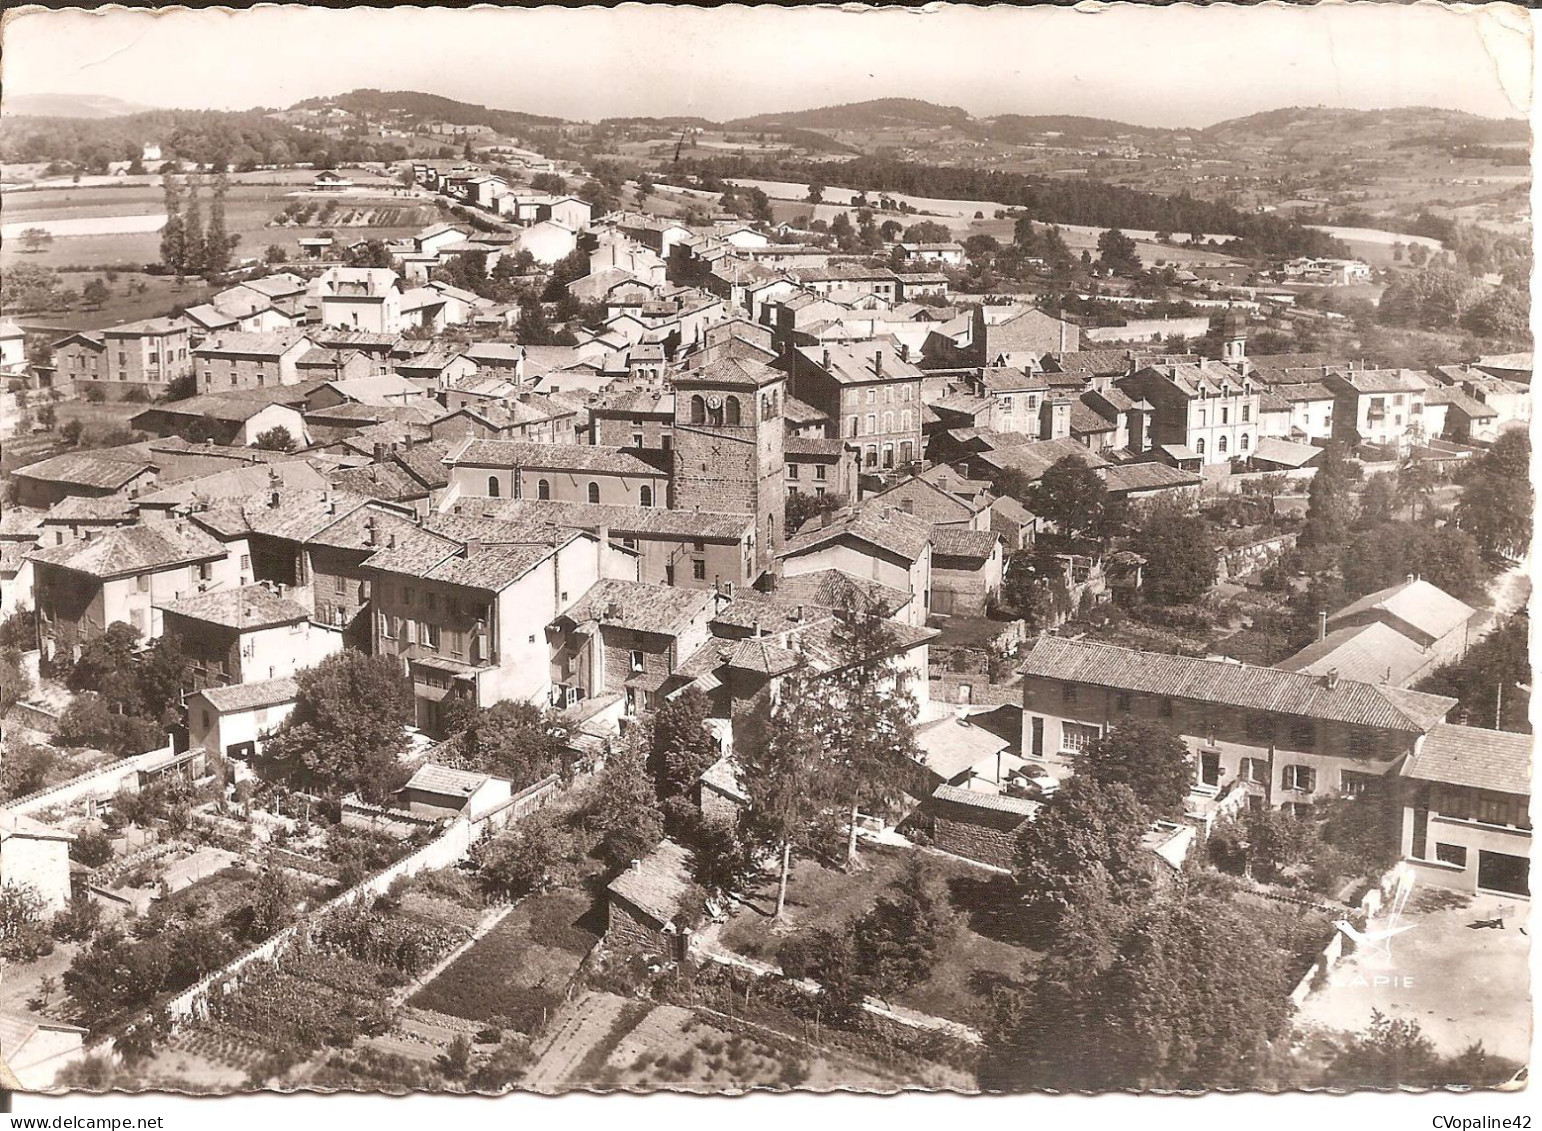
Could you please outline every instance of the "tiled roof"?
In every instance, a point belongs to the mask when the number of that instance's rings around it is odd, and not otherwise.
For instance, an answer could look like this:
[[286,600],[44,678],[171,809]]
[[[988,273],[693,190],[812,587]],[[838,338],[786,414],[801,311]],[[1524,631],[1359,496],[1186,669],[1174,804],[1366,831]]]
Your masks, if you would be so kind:
[[1439,723],[1428,732],[1419,750],[1404,766],[1403,774],[1410,778],[1530,797],[1533,735]]
[[155,471],[155,465],[137,451],[120,456],[110,450],[102,452],[74,452],[48,458],[18,469],[14,474],[37,480],[62,483],[79,486],[118,490],[146,471]]
[[486,468],[527,468],[543,470],[587,472],[657,478],[665,473],[628,450],[619,447],[567,444],[550,444],[516,441],[473,440],[451,456],[448,462],[453,465]]
[[490,780],[490,776],[431,763],[425,763],[412,775],[403,788],[407,790],[414,790],[464,798],[469,797]]
[[161,522],[135,526],[111,527],[86,539],[34,551],[33,560],[103,579],[158,571],[179,565],[220,558],[226,554],[221,543],[195,527],[176,523]]
[[[900,358],[897,345],[892,338],[880,338],[850,346],[834,345],[828,347],[829,363],[824,362],[824,348],[800,347],[803,364],[822,370],[839,384],[858,384],[880,381],[913,379],[921,376],[921,370],[911,363]],[[881,365],[874,359],[881,353]]]
[[931,526],[924,521],[895,508],[870,506],[834,519],[826,526],[804,531],[789,538],[781,557],[795,556],[846,536],[852,536],[911,561],[919,559],[931,541]]
[[[933,525],[931,535],[935,556],[945,558],[965,558],[982,562],[992,554],[1000,542],[1000,536],[992,532],[975,530],[959,525]],[[947,567],[934,559],[934,565]]]
[[1007,367],[986,369],[982,374],[981,383],[984,388],[993,393],[1013,393],[1021,391],[1047,391],[1051,385],[1043,375],[1037,373],[1031,374],[1021,368]]
[[229,355],[275,357],[288,352],[298,343],[309,342],[304,332],[290,330],[254,333],[221,332],[206,340],[194,350],[195,356],[225,356]]
[[794,425],[815,423],[828,420],[828,416],[825,412],[794,397],[788,396],[783,399],[782,410],[784,419]]
[[128,521],[136,515],[136,502],[120,494],[102,497],[69,496],[53,506],[47,513],[46,522],[52,524],[78,522],[99,522]]
[[604,579],[595,583],[564,615],[577,624],[591,622],[638,631],[670,635],[676,634],[709,609],[713,603],[713,594],[706,590],[696,590],[624,580]]
[[164,612],[244,631],[299,622],[308,618],[308,609],[292,600],[279,596],[263,585],[258,584],[191,595],[169,603],[156,605]]
[[1082,400],[1071,401],[1069,417],[1070,431],[1074,435],[1081,435],[1116,431],[1117,425],[1115,421],[1110,419]]
[[688,387],[694,383],[701,383],[750,388],[754,388],[784,379],[784,374],[759,360],[737,356],[730,356],[712,361],[707,364],[676,374],[676,382],[682,387]]
[[[878,605],[892,612],[908,604],[912,598],[908,592],[868,579],[857,578],[838,569],[826,569],[785,577],[779,581],[772,600],[784,607],[800,601],[830,609],[838,606],[846,589],[853,588],[862,593],[869,605]],[[724,614],[720,612],[715,619],[722,619]]]
[[1406,392],[1418,392],[1426,388],[1424,384],[1411,370],[1397,369],[1371,370],[1356,369],[1334,369],[1334,375],[1346,381],[1358,392],[1364,394]]
[[371,498],[391,500],[400,500],[420,493],[422,489],[418,481],[393,464],[385,463],[333,470],[329,475],[330,483],[340,490]]
[[1255,458],[1296,468],[1302,467],[1321,454],[1322,449],[1312,445],[1294,442],[1275,437],[1262,437],[1258,441],[1254,454]]
[[1491,407],[1477,400],[1461,390],[1453,388],[1445,390],[1447,402],[1450,408],[1469,418],[1478,419],[1497,417],[1499,413]]
[[1127,649],[1107,644],[1042,637],[1029,648],[1019,669],[1023,674],[1117,689],[1400,731],[1422,733],[1443,719],[1457,700],[1342,679],[1330,690],[1326,679],[1282,670]]
[[183,327],[173,319],[165,318],[151,318],[121,324],[107,328],[100,332],[105,336],[110,337],[117,336],[162,335],[184,331]]
[[950,715],[915,729],[915,741],[922,755],[920,761],[946,782],[988,758],[1010,747],[1010,743],[991,732]]
[[1110,465],[1097,469],[1107,489],[1114,493],[1159,489],[1176,489],[1200,486],[1202,479],[1198,474],[1181,470],[1155,461]]
[[1371,612],[1383,613],[1401,620],[1437,639],[1468,623],[1476,614],[1476,610],[1429,582],[1416,578],[1367,595],[1333,613],[1329,620],[1330,624]]
[[1026,819],[1032,819],[1042,807],[1041,803],[1008,795],[967,789],[941,784],[933,791],[932,798],[938,801],[947,802],[989,811],[1019,815]]
[[648,534],[717,540],[739,540],[753,530],[754,516],[664,509],[660,508],[527,499],[469,500],[457,504],[463,514],[480,502],[481,513],[519,524],[546,524],[591,531],[607,528],[613,536]]
[[1284,670],[1320,676],[1335,670],[1342,678],[1401,686],[1431,663],[1431,656],[1415,642],[1387,624],[1373,622],[1337,628],[1276,665]]
[[207,687],[198,692],[221,713],[258,709],[294,701],[298,693],[298,683],[292,678],[278,678],[270,680],[246,683],[221,687]]
[[679,911],[682,902],[693,886],[689,852],[672,840],[665,839],[635,866],[625,870],[608,884],[608,891],[647,914],[662,925],[669,923]]
[[818,437],[805,437],[789,436],[784,438],[783,445],[784,455],[793,456],[819,457],[838,460],[845,455],[846,450],[844,440]]
[[974,458],[991,466],[1006,470],[1018,470],[1037,480],[1052,466],[1062,458],[1073,457],[1095,468],[1105,465],[1108,461],[1074,439],[1062,438],[1028,442],[980,454]]

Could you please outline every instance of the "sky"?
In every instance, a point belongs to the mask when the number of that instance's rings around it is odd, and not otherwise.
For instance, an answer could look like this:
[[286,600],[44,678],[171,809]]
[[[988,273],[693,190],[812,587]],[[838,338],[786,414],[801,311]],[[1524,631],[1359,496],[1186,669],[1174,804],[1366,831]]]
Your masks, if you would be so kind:
[[1365,3],[1324,7],[1111,7],[1102,11],[932,6],[927,10],[739,7],[700,9],[633,4],[614,9],[409,9],[268,7],[239,11],[11,11],[4,26],[4,93],[100,94],[150,106],[221,109],[288,106],[300,99],[366,87],[425,91],[484,105],[566,118],[695,115],[717,120],[883,97],[913,97],[963,107],[973,113],[1081,114],[1152,126],[1195,127],[1281,106],[1434,106],[1498,117],[1528,114],[1532,68],[1522,12]]

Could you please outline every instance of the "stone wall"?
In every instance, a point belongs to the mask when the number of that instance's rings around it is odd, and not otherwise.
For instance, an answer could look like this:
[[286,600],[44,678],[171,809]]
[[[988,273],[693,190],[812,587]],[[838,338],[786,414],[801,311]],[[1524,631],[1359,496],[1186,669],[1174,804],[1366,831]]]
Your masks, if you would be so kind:
[[935,819],[933,841],[935,847],[945,852],[999,868],[1011,869],[1015,854],[1015,834],[1011,831],[961,819],[956,815],[939,815]]

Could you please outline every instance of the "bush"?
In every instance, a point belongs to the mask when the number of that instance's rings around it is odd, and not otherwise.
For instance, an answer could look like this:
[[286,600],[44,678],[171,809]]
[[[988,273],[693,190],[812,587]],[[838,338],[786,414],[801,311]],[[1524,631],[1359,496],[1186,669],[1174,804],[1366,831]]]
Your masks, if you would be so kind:
[[147,389],[141,385],[135,384],[129,386],[124,392],[121,398],[123,402],[141,404],[150,402],[151,398]]
[[65,910],[58,913],[51,924],[51,931],[54,937],[62,941],[84,942],[94,936],[101,923],[102,912],[99,904],[84,892],[78,892],[71,899]]
[[101,831],[87,830],[78,834],[70,847],[69,854],[72,859],[90,868],[99,867],[112,859],[113,853],[110,839]]
[[93,404],[103,404],[107,399],[107,395],[106,390],[97,384],[90,384],[85,387],[84,393],[84,397],[87,402]]

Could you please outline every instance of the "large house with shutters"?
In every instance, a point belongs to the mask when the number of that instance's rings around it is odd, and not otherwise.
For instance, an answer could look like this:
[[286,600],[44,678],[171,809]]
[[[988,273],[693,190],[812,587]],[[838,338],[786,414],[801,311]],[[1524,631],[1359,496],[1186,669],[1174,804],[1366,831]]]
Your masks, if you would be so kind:
[[1185,742],[1193,755],[1196,791],[1215,795],[1236,788],[1246,789],[1251,806],[1302,806],[1324,798],[1361,792],[1371,778],[1394,774],[1405,758],[1415,754],[1456,703],[1454,699],[1344,678],[1142,651],[1085,641],[1043,637],[1023,655],[1023,754],[1055,774],[1074,773],[1080,754],[1123,720],[1140,720],[1164,725]]

